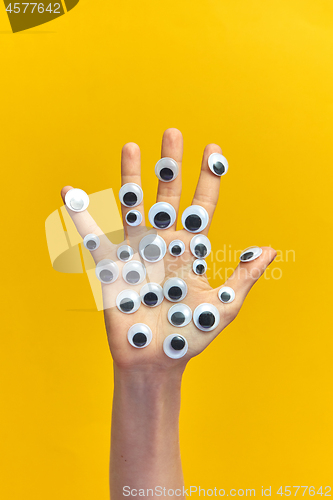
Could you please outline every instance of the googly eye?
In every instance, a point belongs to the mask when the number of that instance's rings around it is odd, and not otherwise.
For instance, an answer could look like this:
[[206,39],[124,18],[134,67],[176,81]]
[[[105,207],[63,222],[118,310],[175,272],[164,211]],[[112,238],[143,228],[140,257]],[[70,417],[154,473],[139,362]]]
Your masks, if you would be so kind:
[[198,275],[204,275],[207,269],[207,264],[205,260],[201,259],[196,259],[193,263],[193,269],[194,273]]
[[165,242],[163,238],[156,234],[150,234],[141,239],[139,246],[139,253],[143,259],[149,262],[157,262],[161,260],[165,256],[167,247]]
[[65,203],[67,207],[71,210],[75,212],[81,212],[87,209],[87,208],[89,204],[89,198],[86,192],[80,189],[73,188],[66,193],[65,198]]
[[117,250],[117,256],[120,261],[126,262],[132,259],[134,254],[134,252],[132,248],[130,246],[126,245],[121,245]]
[[142,323],[135,323],[128,331],[128,335],[127,335],[129,343],[134,347],[138,348],[142,348],[147,347],[150,343],[152,339],[152,332],[150,328],[146,325]]
[[168,312],[168,319],[171,324],[172,325],[176,327],[183,327],[190,323],[190,322],[192,318],[192,312],[189,306],[185,305],[187,304],[178,303],[171,307]]
[[96,266],[95,271],[97,277],[101,282],[105,284],[110,284],[117,280],[119,274],[119,270],[117,264],[111,260],[109,259],[104,259],[99,262]]
[[143,199],[143,192],[140,186],[134,183],[127,183],[122,186],[119,192],[119,198],[122,204],[127,207],[135,207],[141,203]]
[[185,229],[190,232],[195,233],[200,232],[205,229],[209,221],[209,217],[207,211],[202,207],[198,205],[193,205],[187,208],[186,208],[182,215],[182,224]]
[[164,157],[157,162],[155,166],[155,173],[156,175],[159,179],[160,180],[164,182],[169,182],[173,180],[177,177],[178,173],[178,166],[177,162],[173,159],[168,157]]
[[168,249],[171,255],[178,257],[179,256],[183,254],[185,250],[185,243],[180,240],[173,240],[169,245]]
[[122,290],[118,295],[116,299],[116,305],[119,310],[125,314],[129,314],[133,313],[139,309],[141,302],[140,298],[137,292],[133,290]]
[[219,289],[218,294],[219,299],[224,303],[231,303],[235,298],[235,293],[233,289],[229,287],[223,287]]
[[154,307],[160,305],[164,298],[163,291],[162,287],[158,284],[154,283],[147,283],[141,288],[140,293],[141,300],[143,304],[150,307]]
[[243,262],[248,262],[254,260],[259,257],[262,253],[262,248],[258,247],[249,247],[248,249],[244,250],[240,256],[240,261]]
[[83,241],[84,247],[90,251],[93,251],[97,249],[100,245],[100,240],[98,236],[93,234],[89,234],[87,235],[86,235]]
[[163,287],[163,292],[166,299],[172,302],[178,302],[182,300],[187,294],[187,286],[184,280],[180,278],[175,277],[173,278],[169,278],[165,283]]
[[136,210],[132,210],[128,212],[125,217],[127,224],[131,226],[138,226],[142,221],[142,213]]
[[168,203],[164,202],[159,202],[152,206],[148,213],[148,217],[150,222],[152,226],[158,229],[166,229],[173,225],[176,219],[176,212],[173,206]]
[[129,284],[132,285],[136,285],[141,283],[145,279],[146,275],[146,270],[142,263],[138,261],[130,261],[132,262],[127,262],[123,267],[122,272],[122,276],[125,281]]
[[188,344],[186,339],[180,335],[172,334],[167,336],[163,343],[163,349],[165,354],[170,358],[174,359],[178,359],[182,357],[187,353],[188,349]]
[[208,165],[211,171],[216,175],[221,177],[222,176],[226,174],[228,170],[228,162],[226,158],[221,154],[217,153],[213,153],[209,156],[208,161]]
[[195,235],[191,240],[190,245],[190,249],[193,255],[198,258],[203,259],[207,257],[210,254],[211,250],[211,245],[209,239],[204,235]]
[[195,325],[199,330],[204,331],[210,331],[215,329],[218,325],[220,321],[220,315],[218,309],[214,305],[207,303],[203,303],[197,307],[194,311],[193,316],[193,320]]

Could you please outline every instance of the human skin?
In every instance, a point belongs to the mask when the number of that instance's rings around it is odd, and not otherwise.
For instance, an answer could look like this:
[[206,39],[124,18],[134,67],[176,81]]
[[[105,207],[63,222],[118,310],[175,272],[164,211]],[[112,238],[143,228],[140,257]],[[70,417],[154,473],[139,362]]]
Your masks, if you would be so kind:
[[[120,289],[130,288],[119,279],[114,284],[102,286],[105,307],[104,312],[105,322],[114,370],[114,392],[112,414],[110,471],[110,491],[112,500],[124,499],[124,487],[128,486],[132,490],[148,489],[160,486],[177,491],[176,498],[182,498],[183,478],[179,442],[179,422],[181,382],[183,373],[189,360],[202,352],[237,315],[249,291],[275,257],[277,252],[270,247],[262,247],[262,254],[254,261],[240,263],[230,278],[217,289],[212,289],[205,275],[199,276],[192,271],[192,264],[195,259],[190,251],[190,241],[194,235],[184,230],[176,231],[176,223],[167,230],[157,231],[168,244],[178,238],[185,243],[186,249],[182,256],[176,258],[167,253],[162,262],[165,275],[163,281],[175,275],[180,276],[186,281],[188,292],[182,303],[188,304],[192,311],[200,304],[207,302],[216,306],[220,314],[220,323],[213,331],[203,332],[197,329],[192,321],[185,327],[175,328],[167,320],[167,311],[173,304],[166,300],[156,307],[141,306],[134,314],[124,314],[115,307],[110,307]],[[163,133],[161,157],[170,157],[177,161],[179,168],[178,178],[168,183],[159,181],[157,200],[170,203],[178,213],[182,185],[181,172],[183,149],[183,139],[180,130],[170,128]],[[192,204],[203,206],[209,214],[209,224],[201,234],[207,235],[219,197],[220,177],[213,175],[208,166],[208,157],[212,152],[223,153],[217,144],[209,144],[204,150],[200,175]],[[116,247],[105,237],[87,212],[76,213],[68,210],[82,238],[91,232],[100,235],[101,247],[92,253],[96,263],[105,257],[117,261]],[[121,161],[122,185],[131,182],[141,185],[139,145],[128,143],[123,147]],[[164,338],[173,333],[183,335],[187,340],[189,348],[185,356],[177,360],[167,357],[162,348]],[[151,328],[153,335],[151,343],[143,349],[137,349],[130,345],[127,339],[128,329],[135,323],[145,323]],[[145,232],[145,219],[143,203],[134,208],[142,213],[143,219],[138,229],[126,225],[124,217],[130,209],[122,206],[125,235],[129,244],[142,236],[141,231]],[[218,298],[218,289],[222,286],[230,286],[235,292],[235,301],[224,305]],[[61,193],[63,199],[72,186],[65,186]],[[142,285],[132,288],[139,291]]]

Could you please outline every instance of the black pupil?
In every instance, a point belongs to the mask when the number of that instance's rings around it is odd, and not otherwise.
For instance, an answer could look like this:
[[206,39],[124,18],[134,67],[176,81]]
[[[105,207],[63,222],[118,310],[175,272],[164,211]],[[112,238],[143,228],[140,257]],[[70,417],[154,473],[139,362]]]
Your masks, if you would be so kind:
[[185,341],[182,337],[178,336],[175,336],[171,341],[171,345],[173,349],[178,350],[182,350],[185,346]]
[[206,256],[207,254],[207,249],[205,245],[201,243],[195,246],[195,255],[202,258]]
[[202,223],[201,219],[198,215],[194,214],[192,214],[187,217],[185,221],[185,226],[188,230],[192,231],[196,231],[200,228]]
[[137,215],[133,212],[129,212],[127,215],[127,221],[130,223],[134,223],[137,219]]
[[123,201],[125,205],[129,206],[133,206],[136,204],[137,200],[137,195],[133,192],[127,192],[129,193],[125,193],[125,194],[123,197]]
[[252,253],[254,252],[246,252],[243,256],[242,254],[241,260],[245,261],[252,258],[254,254]]
[[155,226],[161,229],[167,228],[170,224],[171,220],[171,218],[169,214],[165,212],[160,212],[156,214],[154,218],[154,222]]
[[137,332],[133,337],[133,342],[137,347],[141,347],[145,345],[147,341],[147,338],[145,334],[141,332]]
[[126,278],[128,282],[133,284],[137,283],[140,279],[140,274],[136,271],[129,271],[126,276]]
[[87,245],[88,249],[92,250],[96,248],[96,242],[93,240],[89,240],[87,243]]
[[225,169],[224,165],[220,162],[215,162],[213,166],[214,172],[219,175],[222,175],[224,173]]
[[182,291],[180,287],[176,286],[171,286],[168,292],[169,297],[173,300],[179,300],[182,296]]
[[215,317],[213,313],[208,311],[200,314],[199,319],[199,324],[204,328],[209,328],[213,326],[215,322]]
[[221,298],[223,302],[227,302],[229,301],[231,297],[229,293],[225,292],[224,291],[221,295]]
[[108,282],[112,281],[113,277],[113,273],[109,270],[105,269],[100,272],[100,277],[102,281]]
[[158,300],[158,299],[157,295],[153,292],[149,292],[144,295],[144,303],[149,306],[153,306],[157,304]]
[[130,311],[134,308],[134,304],[133,300],[132,300],[128,298],[125,298],[120,301],[120,309],[125,312],[129,312]]
[[203,274],[205,271],[205,266],[202,264],[200,264],[196,266],[196,270],[198,274]]
[[173,176],[174,176],[173,171],[169,168],[165,168],[167,167],[163,168],[162,168],[160,172],[160,176],[163,180],[168,181],[172,180]]
[[171,318],[171,322],[175,325],[180,325],[184,323],[185,321],[185,315],[181,312],[176,312],[172,314]]
[[174,245],[172,248],[172,254],[175,255],[179,255],[181,252],[181,247],[178,245]]
[[148,244],[144,249],[144,254],[147,260],[150,261],[156,261],[160,256],[161,252],[159,247],[155,244]]
[[124,250],[120,252],[120,259],[123,260],[128,260],[130,256],[130,253],[127,251]]

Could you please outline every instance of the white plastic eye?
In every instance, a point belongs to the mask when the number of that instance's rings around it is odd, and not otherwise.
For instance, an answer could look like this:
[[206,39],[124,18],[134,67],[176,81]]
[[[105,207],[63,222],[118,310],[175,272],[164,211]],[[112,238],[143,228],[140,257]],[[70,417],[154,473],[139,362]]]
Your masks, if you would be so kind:
[[217,153],[213,153],[209,156],[208,161],[208,165],[211,171],[216,175],[221,177],[222,176],[226,174],[228,170],[228,162],[226,158],[221,154]]
[[132,210],[128,212],[125,217],[127,224],[131,226],[138,226],[142,221],[142,213],[136,210]]
[[209,239],[204,235],[195,235],[191,240],[190,245],[190,249],[193,255],[198,258],[203,259],[207,257],[210,254],[211,250],[211,245]]
[[134,207],[138,205],[142,202],[143,198],[143,193],[142,188],[138,185],[134,183],[127,183],[122,186],[119,192],[119,198],[122,204],[127,207]]
[[192,312],[190,308],[190,307],[185,304],[181,303],[178,303],[171,307],[168,312],[168,319],[171,324],[172,325],[176,327],[183,327],[190,323],[190,322],[192,318]]
[[90,251],[93,251],[97,249],[100,245],[100,240],[98,236],[93,234],[89,234],[87,235],[86,235],[83,241],[84,247]]
[[135,285],[139,284],[145,279],[146,275],[146,270],[142,263],[138,261],[130,261],[132,262],[128,262],[123,266],[122,273],[123,278],[128,284]]
[[197,328],[203,331],[210,331],[215,329],[218,325],[220,321],[220,315],[218,309],[214,305],[207,303],[203,303],[197,307],[194,311],[193,316],[193,320]]
[[81,212],[87,209],[87,208],[89,204],[89,198],[86,192],[80,189],[73,188],[66,193],[65,198],[65,203],[67,207],[71,210],[75,212]]
[[117,250],[117,256],[120,261],[126,262],[132,259],[134,254],[134,252],[132,248],[128,245],[121,245]]
[[162,287],[158,284],[154,283],[147,283],[141,288],[140,292],[140,296],[143,304],[150,307],[154,307],[160,305],[164,298],[163,291]]
[[177,162],[173,159],[168,157],[164,157],[157,162],[155,166],[155,173],[158,178],[162,181],[165,182],[169,182],[173,180],[177,177],[178,173],[178,166]]
[[254,246],[255,247],[249,247],[248,249],[244,250],[240,256],[240,261],[243,262],[248,262],[254,260],[259,257],[262,253],[262,248]]
[[173,240],[169,245],[168,249],[169,249],[170,254],[177,257],[183,254],[185,250],[185,243],[180,240]]
[[176,219],[176,212],[173,206],[168,203],[164,202],[160,202],[153,205],[149,211],[148,216],[150,222],[152,226],[158,229],[166,229],[173,225]]
[[207,264],[205,260],[201,259],[196,259],[193,263],[193,269],[194,273],[198,275],[204,275],[207,269]]
[[218,294],[219,299],[224,303],[231,303],[235,298],[235,293],[233,289],[229,287],[223,287],[219,289]]
[[133,290],[122,290],[118,295],[116,299],[116,303],[117,307],[120,311],[124,313],[129,314],[133,313],[139,309],[141,302],[140,298],[138,294],[138,293]]
[[127,335],[129,343],[134,347],[138,348],[142,348],[147,347],[150,343],[152,339],[152,332],[150,328],[146,325],[142,323],[135,323],[128,331],[128,335]]
[[96,266],[95,271],[97,277],[101,282],[105,284],[110,284],[117,280],[119,274],[119,270],[117,264],[111,260],[109,259],[104,259],[99,262]]
[[193,205],[187,208],[186,208],[182,215],[182,223],[184,228],[189,232],[196,233],[200,232],[205,229],[209,221],[209,217],[207,211],[202,207],[198,205]]
[[182,300],[187,294],[187,286],[184,280],[180,278],[175,277],[173,278],[169,278],[165,283],[163,287],[163,292],[166,299],[172,302],[178,302]]
[[182,357],[187,353],[188,349],[188,344],[186,339],[180,335],[172,334],[167,336],[163,343],[163,349],[165,354],[169,357],[173,359],[178,359]]
[[161,260],[165,256],[167,247],[165,242],[163,238],[156,234],[149,234],[140,241],[139,246],[139,253],[143,259],[149,262],[157,262]]

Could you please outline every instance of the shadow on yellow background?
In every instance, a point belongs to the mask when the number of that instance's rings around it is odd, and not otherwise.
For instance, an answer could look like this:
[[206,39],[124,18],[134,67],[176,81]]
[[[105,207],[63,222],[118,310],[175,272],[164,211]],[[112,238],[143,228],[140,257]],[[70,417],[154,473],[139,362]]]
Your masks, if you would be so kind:
[[[185,375],[181,417],[181,442],[186,484],[210,488],[258,488],[272,486],[272,497],[281,485],[326,486],[332,478],[332,360],[330,247],[332,242],[331,198],[332,168],[333,3],[322,0],[240,1],[111,2],[82,0],[71,15],[61,16],[50,25],[12,36],[5,9],[0,9],[1,107],[2,222],[1,325],[0,498],[6,500],[106,500],[108,496],[108,464],[112,386],[112,367],[101,312],[97,312],[86,276],[56,273],[52,268],[45,241],[44,220],[61,205],[60,188],[69,184],[91,193],[120,186],[120,152],[124,142],[136,141],[142,149],[142,179],[147,209],[154,203],[157,181],[152,170],[160,154],[161,135],[166,127],[178,127],[184,135],[184,182],[181,211],[190,203],[198,176],[203,148],[209,141],[219,143],[231,166],[222,183],[220,200],[210,235],[213,248],[242,249],[252,245],[271,245],[281,251],[269,274],[256,285],[235,322],[201,355],[191,362]],[[228,257],[221,267],[234,268],[236,260]],[[220,277],[211,272],[211,285],[218,286]]]

